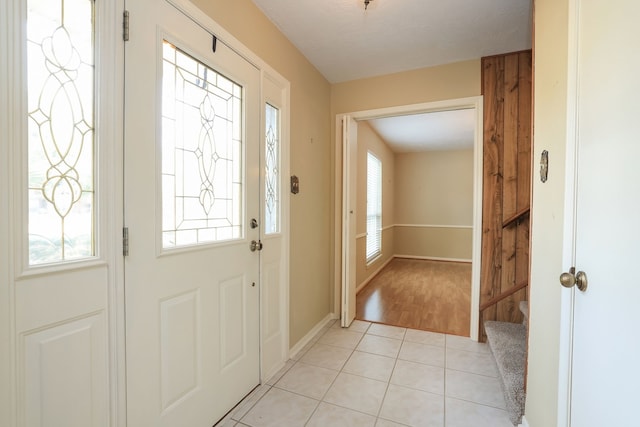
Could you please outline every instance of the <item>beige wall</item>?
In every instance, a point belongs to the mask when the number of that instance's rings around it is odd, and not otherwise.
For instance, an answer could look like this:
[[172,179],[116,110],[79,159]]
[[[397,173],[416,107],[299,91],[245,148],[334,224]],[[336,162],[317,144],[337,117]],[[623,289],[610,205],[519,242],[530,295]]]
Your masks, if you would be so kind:
[[395,254],[404,257],[415,257],[438,258],[457,260],[471,261],[472,255],[472,229],[452,228],[437,227],[433,228],[401,227],[395,227],[394,238],[395,236]]
[[356,211],[356,235],[366,234],[367,154],[370,150],[382,163],[382,195],[383,199],[382,216],[383,233],[382,238],[382,255],[368,266],[366,262],[366,237],[358,238],[356,244],[356,285],[359,286],[369,278],[394,255],[394,228],[383,229],[395,223],[394,212],[395,199],[394,190],[395,169],[394,162],[394,154],[384,141],[377,135],[366,121],[359,121],[358,125],[357,166],[357,175],[356,192],[357,196]]
[[291,197],[290,260],[290,344],[294,345],[333,309],[331,300],[333,279],[330,275],[330,209],[332,194],[330,184],[332,140],[330,136],[330,84],[261,12],[251,0],[192,0],[195,4],[277,71],[291,82],[290,116],[291,172],[300,178],[300,193]]
[[395,106],[412,104],[467,97],[480,95],[480,59],[476,59],[439,66],[334,84],[332,88],[331,101],[332,117],[339,113],[344,113]]
[[331,200],[332,206],[331,228],[333,232],[331,241],[332,255],[331,274],[334,279],[334,284],[332,296],[334,312],[339,312],[339,283],[341,264],[340,256],[341,252],[341,173],[342,161],[341,142],[335,128],[335,115],[347,113],[382,108],[431,102],[452,99],[479,96],[481,75],[480,59],[433,67],[335,84],[331,87],[331,132],[333,149],[331,153],[331,162],[332,178],[331,187],[333,192]]
[[[364,284],[394,255],[403,255],[419,257],[449,258],[470,260],[472,249],[472,228],[445,227],[447,225],[472,227],[473,199],[473,150],[439,151],[415,153],[394,153],[365,120],[358,123],[358,150],[356,232],[358,236],[356,247],[356,283],[358,287]],[[383,228],[383,241],[382,256],[368,266],[366,262],[366,223],[367,151],[373,152],[382,162],[383,178]],[[426,225],[441,227],[423,227]]]
[[560,312],[561,288],[558,283],[558,274],[563,271],[563,237],[565,153],[567,101],[568,39],[568,0],[537,0],[535,4],[534,103],[534,163],[539,159],[542,151],[546,149],[550,154],[550,169],[548,182],[542,184],[534,172],[533,188],[531,252],[530,320],[527,390],[525,416],[531,427],[557,426],[558,404],[558,388]]
[[419,224],[460,225],[473,226],[473,149],[450,151],[434,151],[414,153],[396,153],[396,164],[395,209],[396,223],[403,224]]
[[[465,259],[471,259],[472,245],[472,228],[441,227],[444,226],[473,226],[473,149],[451,151],[435,151],[415,153],[397,153],[395,157],[396,170],[395,189],[395,210],[396,224],[405,225],[396,229],[395,236],[395,251],[396,255]],[[440,227],[423,227],[436,225]]]

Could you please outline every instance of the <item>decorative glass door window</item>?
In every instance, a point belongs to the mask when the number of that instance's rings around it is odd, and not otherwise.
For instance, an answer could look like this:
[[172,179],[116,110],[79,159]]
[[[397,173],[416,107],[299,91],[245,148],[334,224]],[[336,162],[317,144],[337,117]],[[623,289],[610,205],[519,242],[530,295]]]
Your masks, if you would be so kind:
[[169,42],[163,42],[162,116],[162,231],[164,248],[202,244],[241,238],[243,234],[243,126],[242,122],[243,88],[206,65],[185,53]]
[[280,232],[280,218],[279,214],[280,200],[280,188],[279,184],[280,178],[280,129],[279,110],[271,105],[267,103],[265,113],[266,120],[265,141],[265,226],[265,234],[271,234]]
[[87,258],[95,255],[94,108],[94,4],[92,0],[29,0],[27,4],[27,71],[28,125],[28,256],[30,266]]

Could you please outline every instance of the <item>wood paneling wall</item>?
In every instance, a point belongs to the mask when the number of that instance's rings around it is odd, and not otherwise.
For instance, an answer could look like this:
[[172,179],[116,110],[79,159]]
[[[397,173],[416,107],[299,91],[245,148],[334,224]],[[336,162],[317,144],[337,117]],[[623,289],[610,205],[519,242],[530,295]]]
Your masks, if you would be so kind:
[[[521,283],[529,280],[529,230],[530,226],[532,127],[532,51],[519,52],[482,58],[482,94],[484,98],[484,132],[483,209],[480,305]],[[490,320],[521,322],[522,318],[519,308],[519,301],[528,299],[528,288],[524,288],[481,313],[481,321]],[[485,339],[483,327],[481,329],[481,340]]]

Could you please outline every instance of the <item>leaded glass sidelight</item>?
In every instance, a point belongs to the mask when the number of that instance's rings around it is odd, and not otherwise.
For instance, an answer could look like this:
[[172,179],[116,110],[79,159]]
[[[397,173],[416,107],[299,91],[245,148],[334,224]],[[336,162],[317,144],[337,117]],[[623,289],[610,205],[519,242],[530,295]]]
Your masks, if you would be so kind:
[[94,3],[90,0],[27,0],[27,83],[28,105],[28,250],[30,266],[92,257],[95,253],[94,107]]
[[162,223],[163,247],[168,248],[242,238],[243,160],[242,104],[243,88],[214,70],[165,41],[163,45],[162,112]]
[[265,141],[265,233],[270,234],[279,232],[279,206],[280,188],[279,184],[280,176],[279,172],[280,152],[280,131],[279,110],[275,107],[267,103],[265,113],[266,120]]

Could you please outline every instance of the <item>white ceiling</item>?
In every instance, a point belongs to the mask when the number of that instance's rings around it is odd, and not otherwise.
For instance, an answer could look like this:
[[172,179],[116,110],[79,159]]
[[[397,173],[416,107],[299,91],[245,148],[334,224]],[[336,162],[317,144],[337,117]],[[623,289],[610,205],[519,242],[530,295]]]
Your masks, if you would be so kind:
[[[252,0],[331,83],[335,83],[415,69],[531,48],[532,0],[373,0],[364,11],[364,0]],[[474,110],[459,110],[370,120],[370,124],[395,152],[405,152],[464,149],[473,147]]]
[[531,0],[373,0],[365,12],[363,0],[252,0],[328,80],[333,83],[398,72],[531,48]]
[[374,119],[367,121],[377,134],[383,139],[394,152],[400,153],[445,150],[453,150],[472,149],[474,140],[475,120],[475,110],[471,109],[438,112]]

